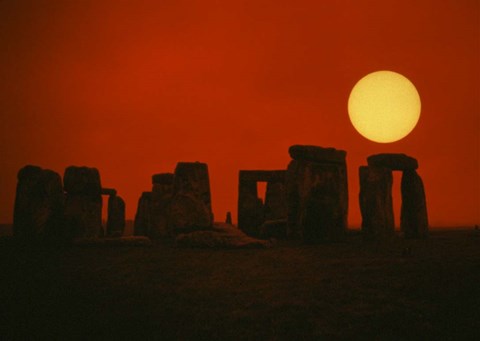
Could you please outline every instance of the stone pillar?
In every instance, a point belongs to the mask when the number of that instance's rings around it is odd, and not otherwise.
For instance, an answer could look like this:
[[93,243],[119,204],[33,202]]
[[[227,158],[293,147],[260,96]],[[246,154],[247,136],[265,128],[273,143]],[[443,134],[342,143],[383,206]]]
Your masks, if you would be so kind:
[[18,180],[14,207],[13,226],[14,237],[24,240],[32,241],[39,240],[61,240],[68,237],[64,224],[64,210],[65,198],[60,175],[50,170],[45,170],[39,167],[28,165],[21,169],[18,173]]
[[286,186],[288,207],[288,233],[291,238],[301,237],[307,242],[335,241],[343,238],[347,228],[348,204],[348,187],[346,165],[346,151],[312,146],[303,146],[297,145],[290,147],[289,152],[292,158],[287,170],[287,182]]
[[160,173],[152,176],[152,189],[150,207],[150,226],[148,236],[152,238],[159,238],[168,236],[169,233],[168,228],[168,214],[169,206],[173,197],[174,183],[174,173]]
[[102,219],[102,204],[100,176],[98,170],[94,168],[70,166],[65,170],[64,179],[64,189],[67,194],[66,198],[65,213],[66,222],[70,232],[74,238],[94,238],[103,236]]
[[143,192],[139,199],[136,213],[134,223],[134,236],[150,236],[150,210],[152,198],[152,192]]
[[227,212],[226,217],[225,223],[229,225],[232,225],[232,219],[231,212]]
[[249,236],[258,236],[258,228],[264,221],[264,212],[262,200],[258,197],[257,186],[257,182],[251,178],[248,171],[240,171],[239,174],[238,207],[238,227]]
[[196,162],[192,163],[186,162],[181,162],[176,165],[174,180],[174,194],[168,208],[169,215],[168,218],[168,229],[170,234],[175,234],[197,230],[203,230],[212,228],[213,224],[213,215],[211,205],[211,199],[209,177],[207,164]]
[[381,239],[389,237],[394,234],[394,221],[392,200],[392,196],[391,192],[393,180],[391,169],[380,167],[372,167],[362,166],[359,169],[360,185],[360,192],[359,197],[362,220],[362,232],[366,239]]
[[425,194],[423,182],[421,178],[415,170],[405,170],[402,175],[401,188],[402,197],[401,218],[401,230],[404,234],[405,238],[411,239],[422,238],[426,238],[428,235],[428,220]]
[[112,237],[120,237],[123,235],[125,228],[125,202],[120,196],[114,195],[109,196],[108,205],[107,230],[107,236]]
[[265,197],[264,210],[265,221],[284,219],[288,218],[287,217],[287,210],[286,193],[285,182],[273,181],[268,181],[267,185]]

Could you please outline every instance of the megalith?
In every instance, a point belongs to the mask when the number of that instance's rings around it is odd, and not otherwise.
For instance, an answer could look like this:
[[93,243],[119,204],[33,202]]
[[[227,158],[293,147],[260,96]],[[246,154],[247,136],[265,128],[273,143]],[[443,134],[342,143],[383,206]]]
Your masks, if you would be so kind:
[[364,166],[360,167],[360,204],[362,216],[362,229],[366,238],[380,238],[394,234],[393,211],[391,201],[392,171],[402,171],[401,191],[402,201],[400,220],[400,228],[406,238],[426,238],[428,234],[428,221],[424,186],[421,177],[417,174],[418,161],[414,158],[404,154],[387,153],[374,155],[367,157],[368,167]]
[[61,240],[68,237],[64,224],[64,212],[65,198],[60,175],[53,171],[30,165],[27,165],[18,172],[17,179],[18,179],[14,206],[13,225],[13,233],[16,238],[27,241],[52,240]]
[[286,192],[288,208],[288,235],[292,238],[302,238],[306,242],[313,242],[336,241],[343,238],[347,228],[348,206],[348,184],[346,164],[346,151],[312,146],[294,145],[289,148],[290,155],[293,159],[288,166],[286,180]]
[[405,238],[410,239],[417,239],[426,238],[428,235],[428,220],[426,203],[426,199],[423,182],[421,178],[415,170],[405,170],[402,175],[401,186],[402,201],[400,223],[401,230],[404,234]]
[[120,196],[116,195],[110,195],[108,201],[107,231],[107,236],[112,237],[120,237],[123,235],[125,228],[125,202]]
[[150,215],[151,208],[152,196],[152,192],[143,192],[141,196],[138,201],[137,209],[134,221],[134,236],[150,236],[150,227],[151,225],[150,221],[151,213]]
[[393,182],[392,169],[381,167],[374,167],[362,166],[359,168],[360,188],[359,200],[362,219],[362,232],[365,238],[373,240],[388,238],[394,234],[394,220],[392,199],[392,195],[391,191]]
[[210,184],[207,164],[198,162],[181,162],[177,164],[174,174],[174,178],[173,195],[168,208],[168,227],[169,233],[174,234],[182,233],[191,231],[208,229],[213,226],[213,215],[211,205],[211,201]]
[[[269,221],[286,220],[287,215],[285,182],[286,170],[240,170],[239,175],[238,206],[238,227],[249,236],[256,237],[269,238],[268,234],[276,227],[270,225],[271,229],[262,229],[262,225]],[[267,182],[265,197],[265,202],[260,199],[257,186],[258,182]],[[275,230],[272,234],[279,235]],[[260,231],[268,231],[268,233],[263,233]]]
[[152,189],[149,210],[150,217],[149,218],[149,232],[147,235],[152,238],[158,238],[167,236],[169,232],[168,229],[168,210],[173,196],[174,180],[174,173],[160,173],[152,176]]
[[102,219],[102,204],[100,174],[96,168],[70,166],[65,170],[64,179],[64,189],[66,193],[65,216],[67,226],[71,235],[75,238],[94,238],[103,236]]

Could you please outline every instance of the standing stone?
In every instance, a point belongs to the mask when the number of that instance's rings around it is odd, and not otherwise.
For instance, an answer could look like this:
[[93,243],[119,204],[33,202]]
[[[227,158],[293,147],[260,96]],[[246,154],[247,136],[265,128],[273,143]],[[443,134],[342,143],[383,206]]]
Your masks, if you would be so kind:
[[267,186],[266,190],[264,207],[265,213],[264,212],[265,221],[272,220],[287,219],[287,211],[286,190],[284,182],[275,182],[271,181],[267,182]]
[[150,215],[152,196],[152,192],[143,192],[139,199],[136,213],[134,223],[134,236],[150,236],[150,225],[151,227],[150,219]]
[[289,148],[290,155],[295,159],[290,162],[287,171],[287,183],[286,187],[288,207],[288,235],[292,238],[302,237],[305,242],[335,241],[343,238],[347,228],[348,204],[348,186],[345,156],[347,152],[330,148],[324,148],[312,146],[297,146]]
[[112,237],[120,237],[123,235],[125,228],[125,202],[121,197],[116,195],[109,196],[108,205],[107,230],[107,236]]
[[238,210],[238,227],[249,236],[258,236],[258,229],[264,221],[264,209],[262,200],[258,197],[257,186],[257,182],[249,177],[247,172],[243,171],[240,171],[239,176],[239,187]]
[[407,170],[403,172],[401,184],[402,201],[400,225],[405,237],[409,239],[426,238],[428,235],[428,220],[426,204],[426,200],[423,182],[421,178],[415,170]]
[[14,236],[22,240],[28,241],[45,240],[60,240],[65,239],[67,235],[64,224],[64,209],[65,199],[60,175],[50,170],[45,170],[39,167],[28,165],[21,169],[18,173],[18,179],[14,209],[13,224],[13,230]]
[[392,170],[387,168],[382,168],[362,166],[359,168],[360,186],[360,192],[359,197],[362,220],[362,231],[366,239],[381,239],[389,237],[394,234],[394,221],[391,188],[393,181]]
[[65,212],[66,223],[71,234],[74,238],[95,238],[103,236],[102,219],[102,205],[100,176],[98,170],[94,168],[70,166],[65,170],[64,179],[64,188],[67,193],[66,199]]
[[169,234],[168,227],[168,222],[169,208],[173,197],[174,183],[174,173],[162,173],[160,174],[156,174],[152,176],[152,183],[153,183],[151,196],[150,209],[150,219],[149,217],[150,226],[148,236],[151,238],[158,238],[165,237]]
[[232,225],[232,219],[231,212],[227,212],[226,217],[225,223],[229,225]]
[[192,163],[186,162],[181,162],[176,165],[174,180],[173,196],[168,209],[169,214],[168,219],[168,229],[170,234],[175,234],[190,231],[208,229],[213,226],[213,215],[211,205],[210,183],[207,164],[196,162]]

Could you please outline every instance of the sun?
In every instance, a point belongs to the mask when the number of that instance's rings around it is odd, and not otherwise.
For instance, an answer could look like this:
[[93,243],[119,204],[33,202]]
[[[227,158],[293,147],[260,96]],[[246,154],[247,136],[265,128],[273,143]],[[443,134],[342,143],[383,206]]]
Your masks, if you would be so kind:
[[413,83],[401,74],[390,71],[378,71],[369,74],[358,81],[351,91],[348,102],[348,111],[351,122],[357,131],[366,138],[372,141],[382,143],[388,143],[397,141],[407,136],[414,128],[419,120],[421,109],[421,104],[420,97]]

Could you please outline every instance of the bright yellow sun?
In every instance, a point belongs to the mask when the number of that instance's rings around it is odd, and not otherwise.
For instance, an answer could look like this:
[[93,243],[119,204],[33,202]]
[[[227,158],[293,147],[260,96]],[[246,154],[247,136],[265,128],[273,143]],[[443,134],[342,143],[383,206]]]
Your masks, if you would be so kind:
[[348,103],[348,110],[350,119],[354,127],[361,135],[370,140],[381,143],[386,143],[398,141],[408,135],[414,128],[419,120],[421,108],[421,103],[419,95],[415,87],[407,78],[400,74],[390,71],[379,71],[368,74],[358,81],[351,91]]

